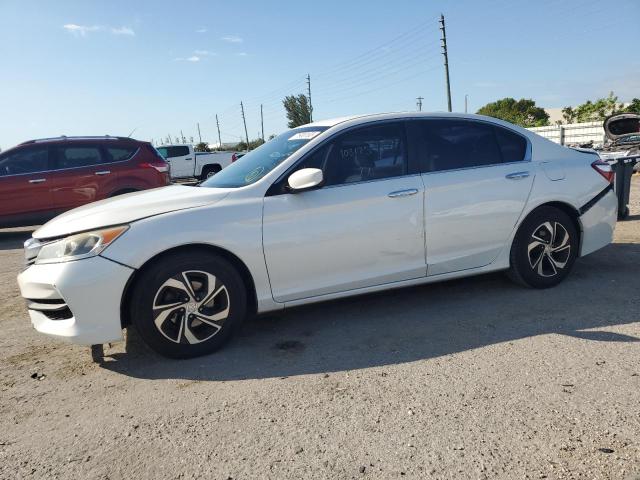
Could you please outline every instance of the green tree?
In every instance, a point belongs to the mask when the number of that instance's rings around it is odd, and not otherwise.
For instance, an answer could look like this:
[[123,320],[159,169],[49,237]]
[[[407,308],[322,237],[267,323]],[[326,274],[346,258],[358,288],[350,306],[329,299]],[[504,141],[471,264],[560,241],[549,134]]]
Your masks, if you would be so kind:
[[624,112],[631,113],[635,113],[640,114],[640,98],[633,98],[629,105],[624,109]]
[[288,128],[294,128],[311,122],[311,117],[310,106],[307,95],[302,94],[296,95],[286,96],[283,103],[288,121]]
[[594,101],[589,100],[584,103],[579,105],[574,108],[570,107],[566,107],[562,110],[564,119],[566,123],[578,123],[594,121],[601,121],[613,114],[622,111],[626,111],[621,103],[618,103],[618,97],[611,91],[607,97],[598,99]]
[[530,99],[523,99],[517,100],[507,97],[488,104],[479,109],[476,113],[497,118],[525,127],[529,127],[544,126],[549,124],[549,116],[543,108],[537,107],[534,101]]
[[202,142],[195,145],[194,150],[198,152],[210,152],[211,150],[206,142]]
[[252,150],[258,147],[264,143],[264,142],[261,138],[257,138],[249,141],[249,145],[247,149],[247,145],[246,141],[241,141],[232,149],[238,151]]

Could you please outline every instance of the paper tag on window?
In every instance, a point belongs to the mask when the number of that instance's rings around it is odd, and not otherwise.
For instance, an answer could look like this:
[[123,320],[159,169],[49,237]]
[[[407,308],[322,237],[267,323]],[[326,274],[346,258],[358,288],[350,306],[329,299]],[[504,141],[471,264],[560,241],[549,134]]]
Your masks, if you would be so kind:
[[288,139],[289,141],[298,140],[310,140],[322,132],[320,131],[301,131],[303,132],[298,132]]

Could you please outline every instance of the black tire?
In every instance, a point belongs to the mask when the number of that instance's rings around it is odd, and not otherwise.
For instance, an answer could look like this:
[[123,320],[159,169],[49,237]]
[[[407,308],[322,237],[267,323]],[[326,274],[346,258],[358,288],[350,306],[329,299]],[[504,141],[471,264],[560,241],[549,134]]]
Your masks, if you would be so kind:
[[[573,221],[565,212],[553,207],[543,206],[535,210],[524,220],[515,236],[510,253],[510,268],[507,274],[511,280],[521,285],[532,288],[547,288],[555,286],[567,277],[571,270],[577,256],[579,245],[578,235]],[[565,232],[568,237],[565,242]]]
[[[164,356],[172,358],[190,358],[212,353],[224,345],[240,327],[246,316],[247,308],[247,294],[244,282],[238,272],[227,260],[204,251],[194,251],[165,256],[142,271],[134,286],[129,307],[132,323],[144,341],[154,350]],[[211,295],[214,290],[220,292],[205,304],[206,295]],[[226,318],[219,321],[212,321],[215,316],[226,314]],[[207,274],[212,275],[214,285],[210,285]],[[182,284],[182,288],[176,288],[175,280]],[[156,318],[160,325],[156,327]],[[207,318],[206,324],[202,319]]]
[[200,178],[201,180],[205,180],[216,174],[221,171],[221,167],[218,165],[210,165],[212,166],[207,166],[203,168]]

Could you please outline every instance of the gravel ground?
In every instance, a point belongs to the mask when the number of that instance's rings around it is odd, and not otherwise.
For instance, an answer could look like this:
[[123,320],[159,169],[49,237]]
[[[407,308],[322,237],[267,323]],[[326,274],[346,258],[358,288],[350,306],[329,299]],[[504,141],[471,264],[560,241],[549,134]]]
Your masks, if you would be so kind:
[[29,229],[0,230],[0,286],[6,295],[0,305],[0,320],[4,333],[0,338],[0,478],[175,479],[319,478],[550,479],[640,479],[640,333],[638,288],[640,281],[640,178],[634,178],[631,218],[617,226],[614,244],[577,262],[573,275],[559,287],[544,292],[517,288],[498,274],[327,303],[249,322],[239,338],[222,351],[208,357],[186,361],[168,361],[150,352],[133,335],[107,349],[104,364],[92,364],[87,348],[62,344],[37,334],[30,325],[14,279],[21,266],[21,243],[31,234]]

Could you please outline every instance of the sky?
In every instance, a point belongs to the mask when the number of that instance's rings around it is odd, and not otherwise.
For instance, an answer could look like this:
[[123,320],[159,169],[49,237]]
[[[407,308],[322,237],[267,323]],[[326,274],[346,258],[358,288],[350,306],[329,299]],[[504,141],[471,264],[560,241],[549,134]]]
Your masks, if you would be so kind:
[[245,137],[239,102],[244,104],[249,138],[261,136],[260,107],[263,103],[265,136],[287,129],[282,102],[284,95],[306,93],[306,74],[310,75],[315,120],[362,113],[416,110],[416,97],[423,97],[423,111],[446,111],[445,77],[439,42],[439,14],[445,14],[449,56],[453,111],[463,111],[466,94],[470,113],[491,101],[508,96],[531,98],[542,107],[565,107],[615,92],[623,102],[640,96],[640,55],[638,51],[639,0],[546,0],[426,1],[422,0],[226,1],[56,1],[0,0],[0,148],[5,149],[29,139],[61,135],[128,135],[157,143],[182,135],[199,141],[197,123],[204,141],[217,142],[215,115],[219,117],[223,143]]

